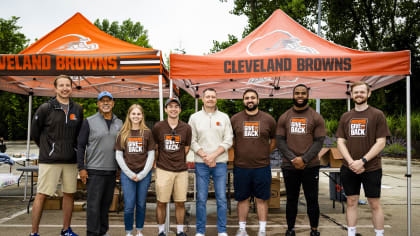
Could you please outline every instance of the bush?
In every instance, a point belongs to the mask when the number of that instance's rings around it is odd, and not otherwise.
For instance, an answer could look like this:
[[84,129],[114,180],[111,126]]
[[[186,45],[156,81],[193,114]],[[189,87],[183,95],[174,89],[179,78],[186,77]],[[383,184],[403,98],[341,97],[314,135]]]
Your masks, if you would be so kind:
[[[407,115],[402,115],[398,116],[389,116],[385,119],[387,119],[387,123],[392,136],[400,137],[402,138],[406,138],[407,129],[406,116]],[[411,116],[411,136],[412,140],[420,140],[420,113],[416,112],[418,113],[412,113]]]
[[[396,137],[397,136],[393,136],[387,140],[387,143],[385,147],[382,152],[383,155],[388,156],[404,156],[407,154],[407,150],[406,145],[407,147],[406,141],[404,138]],[[415,152],[414,148],[413,150],[412,148],[412,154],[416,153]]]
[[327,136],[334,137],[335,137],[335,134],[338,127],[339,121],[337,120],[327,120],[326,119],[325,124],[327,131]]

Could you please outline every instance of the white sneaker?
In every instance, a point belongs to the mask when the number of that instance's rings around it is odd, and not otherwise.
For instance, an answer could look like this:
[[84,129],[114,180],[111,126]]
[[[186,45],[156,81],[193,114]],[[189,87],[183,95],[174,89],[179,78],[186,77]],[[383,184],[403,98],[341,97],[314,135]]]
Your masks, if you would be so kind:
[[127,233],[126,236],[133,236],[131,232],[129,233]]
[[259,231],[258,234],[258,236],[266,236],[266,232],[263,232]]
[[236,234],[236,236],[248,236],[247,232],[245,231],[247,230],[243,230],[239,229],[238,230]]
[[200,233],[196,233],[195,236],[205,236],[205,235]]
[[136,236],[143,236],[142,232],[137,232]]
[[229,235],[225,232],[223,233],[218,233],[218,236],[227,236]]

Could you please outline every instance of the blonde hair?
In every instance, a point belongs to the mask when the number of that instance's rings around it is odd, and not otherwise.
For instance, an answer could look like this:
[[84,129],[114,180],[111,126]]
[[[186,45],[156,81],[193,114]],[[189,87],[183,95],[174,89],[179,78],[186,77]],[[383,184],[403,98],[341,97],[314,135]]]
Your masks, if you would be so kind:
[[130,106],[127,113],[125,121],[119,133],[120,139],[120,145],[123,151],[125,148],[125,144],[126,146],[127,139],[130,134],[132,128],[132,124],[130,118],[129,119],[130,114],[135,108],[139,109],[142,114],[143,118],[140,123],[140,134],[143,135],[144,131],[149,129],[146,125],[145,116],[144,111],[141,105],[137,104],[134,104]]

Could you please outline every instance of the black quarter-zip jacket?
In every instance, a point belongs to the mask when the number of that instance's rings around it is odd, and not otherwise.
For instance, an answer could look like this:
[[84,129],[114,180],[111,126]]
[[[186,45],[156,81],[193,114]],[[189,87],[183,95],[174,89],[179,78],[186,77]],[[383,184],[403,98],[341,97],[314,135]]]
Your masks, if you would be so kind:
[[34,116],[31,128],[31,136],[32,138],[40,148],[39,155],[39,162],[48,164],[57,163],[77,163],[76,155],[77,145],[77,137],[80,130],[83,119],[83,110],[81,106],[71,100],[69,102],[69,108],[67,114],[65,113],[60,104],[55,97],[39,107]]

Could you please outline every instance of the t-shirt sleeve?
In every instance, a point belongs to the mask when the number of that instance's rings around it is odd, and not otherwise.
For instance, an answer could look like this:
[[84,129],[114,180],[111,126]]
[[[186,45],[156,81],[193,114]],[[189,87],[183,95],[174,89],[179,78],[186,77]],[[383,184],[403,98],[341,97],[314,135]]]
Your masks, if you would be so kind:
[[319,137],[323,137],[327,135],[327,134],[325,126],[325,122],[322,116],[320,115],[317,116],[316,125],[313,133],[315,138]]
[[123,150],[120,144],[121,140],[121,135],[119,134],[116,140],[114,147],[115,150],[119,151],[123,151]]
[[345,134],[345,125],[346,127],[344,115],[342,115],[340,119],[336,133],[336,137],[338,138],[342,138],[346,139]]
[[276,137],[276,122],[274,118],[270,116],[270,138],[273,139]]
[[278,119],[276,131],[276,135],[281,136],[286,136],[285,120],[285,116],[283,115],[281,115],[279,119]]
[[147,151],[150,151],[155,150],[155,141],[151,131],[149,129],[149,132],[147,132],[147,137],[148,139],[147,144],[148,142],[147,147]]
[[375,133],[376,138],[387,137],[391,136],[390,135],[390,132],[388,127],[385,115],[381,112],[378,115],[378,117],[376,127],[376,135]]

